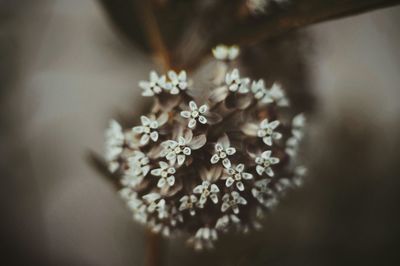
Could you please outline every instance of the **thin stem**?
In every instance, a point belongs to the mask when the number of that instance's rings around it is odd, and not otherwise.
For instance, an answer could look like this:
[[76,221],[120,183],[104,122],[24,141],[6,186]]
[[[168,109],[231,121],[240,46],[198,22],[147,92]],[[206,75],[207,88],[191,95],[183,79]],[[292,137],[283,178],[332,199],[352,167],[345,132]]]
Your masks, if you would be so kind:
[[136,1],[141,14],[141,20],[142,20],[149,44],[154,54],[155,59],[160,63],[164,70],[169,70],[171,65],[169,53],[164,41],[153,9],[151,5],[151,1]]
[[147,266],[157,266],[161,265],[161,243],[160,238],[161,238],[159,234],[156,234],[147,229],[145,234],[146,238],[145,257],[144,265]]

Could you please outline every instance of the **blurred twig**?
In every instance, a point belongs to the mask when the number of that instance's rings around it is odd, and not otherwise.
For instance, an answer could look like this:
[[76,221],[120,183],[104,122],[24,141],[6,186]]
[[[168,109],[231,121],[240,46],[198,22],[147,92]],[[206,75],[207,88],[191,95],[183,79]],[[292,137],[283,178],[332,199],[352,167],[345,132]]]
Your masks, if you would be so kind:
[[146,244],[145,253],[146,251],[144,265],[147,266],[159,266],[161,261],[161,253],[160,255],[161,249],[161,242],[160,235],[158,234],[152,233],[149,229],[147,230],[146,231]]
[[400,0],[322,0],[297,0],[290,4],[291,6],[279,12],[257,18],[252,19],[237,23],[231,30],[221,34],[218,38],[218,40],[230,43],[254,43],[264,39],[273,37],[286,32],[320,22],[358,14],[376,9],[390,6],[400,4]]
[[136,4],[140,14],[140,18],[143,24],[144,29],[151,49],[155,58],[160,64],[166,70],[170,68],[170,64],[169,53],[166,47],[154,12],[151,6],[151,1],[137,1]]
[[[320,22],[352,15],[394,5],[400,4],[400,0],[293,0],[283,7],[273,6],[267,13],[260,15],[252,15],[243,11],[244,5],[244,0],[216,0],[206,5],[203,0],[181,1],[166,1],[164,5],[155,5],[153,1],[125,0],[99,0],[102,4],[113,23],[132,42],[161,60],[162,67],[179,66],[179,68],[194,69],[211,48],[220,43],[230,44],[235,43],[243,45],[253,44],[298,29]],[[198,47],[193,53],[187,43],[187,38],[181,38],[184,32],[194,31],[201,39],[202,43],[195,43]],[[188,14],[196,14],[202,7],[205,14],[198,23],[190,23],[199,16],[192,15],[188,18]],[[188,50],[189,58],[182,58],[175,50]],[[203,27],[190,28],[194,25],[200,25]],[[167,27],[167,25],[174,25],[174,27]]]

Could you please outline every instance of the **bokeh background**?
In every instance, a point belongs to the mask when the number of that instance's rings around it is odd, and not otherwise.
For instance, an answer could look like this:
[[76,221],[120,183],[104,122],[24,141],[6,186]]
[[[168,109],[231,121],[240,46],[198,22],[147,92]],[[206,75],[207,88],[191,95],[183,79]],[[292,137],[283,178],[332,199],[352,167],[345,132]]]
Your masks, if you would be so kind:
[[[15,1],[0,1],[0,193],[1,217],[0,221],[1,265],[142,265],[145,239],[144,229],[131,220],[130,214],[113,189],[88,162],[87,153],[91,150],[102,153],[103,133],[109,119],[119,114],[136,116],[143,107],[137,82],[147,77],[149,70],[156,68],[151,58],[126,41],[110,22],[102,6],[96,1],[59,0]],[[186,247],[182,239],[163,241],[162,265],[399,265],[400,229],[400,102],[400,7],[392,7],[346,18],[317,24],[245,49],[245,65],[261,75],[270,75],[288,85],[296,109],[307,110],[310,118],[308,138],[303,146],[306,161],[310,169],[303,187],[287,194],[277,209],[267,217],[263,230],[243,237],[233,235],[222,238],[212,252],[196,253]]]

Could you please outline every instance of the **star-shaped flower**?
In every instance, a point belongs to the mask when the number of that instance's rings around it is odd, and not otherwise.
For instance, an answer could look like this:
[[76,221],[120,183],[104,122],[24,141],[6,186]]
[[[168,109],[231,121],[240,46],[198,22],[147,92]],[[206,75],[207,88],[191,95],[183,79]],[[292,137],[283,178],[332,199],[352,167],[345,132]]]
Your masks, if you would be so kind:
[[230,143],[228,138],[225,134],[224,136],[220,138],[215,146],[215,154],[211,157],[210,161],[213,165],[214,164],[218,163],[221,159],[223,165],[226,169],[231,167],[231,163],[228,157],[236,153],[236,149],[234,147],[230,147]]
[[233,167],[230,168],[225,171],[227,173],[220,179],[226,180],[226,184],[225,182],[226,187],[228,187],[232,186],[232,184],[236,182],[236,186],[238,190],[243,191],[244,189],[244,185],[242,181],[243,180],[248,180],[253,178],[253,175],[244,171],[244,164],[238,164],[237,166],[233,168]]
[[208,197],[214,202],[214,204],[218,203],[218,198],[217,193],[220,191],[217,185],[215,184],[211,184],[211,183],[207,181],[203,181],[201,185],[196,186],[193,190],[194,193],[197,194],[201,194],[199,202],[199,207],[202,208],[207,201]]
[[221,206],[221,210],[222,212],[226,212],[230,207],[234,213],[237,214],[239,213],[239,206],[237,205],[246,205],[247,203],[246,199],[241,196],[240,195],[237,191],[232,191],[229,195],[229,193],[224,194],[224,195],[222,199],[223,202]]
[[201,123],[201,124],[205,124],[207,123],[207,119],[205,115],[208,109],[208,107],[206,104],[202,105],[199,108],[197,105],[194,101],[190,101],[189,104],[190,111],[185,110],[180,113],[182,117],[189,119],[188,128],[192,129],[196,127],[197,121]]
[[257,199],[260,203],[264,203],[266,198],[271,198],[275,196],[275,192],[267,186],[270,184],[270,180],[268,179],[261,179],[254,183],[254,188],[251,190],[253,197]]
[[178,141],[170,140],[164,141],[161,145],[163,149],[160,154],[161,157],[164,157],[172,164],[178,163],[178,166],[181,166],[185,161],[186,157],[192,154],[192,150],[196,150],[202,147],[206,142],[206,138],[204,134],[199,135],[194,137],[191,130],[186,131],[184,136],[178,136]]
[[163,75],[159,77],[157,73],[155,71],[151,71],[150,74],[150,80],[148,81],[140,81],[139,83],[139,87],[143,88],[142,96],[150,97],[155,95],[156,94],[160,94],[166,87],[166,79],[165,75]]
[[280,84],[276,83],[275,82],[269,90],[269,97],[273,99],[276,103],[279,106],[283,106],[281,107],[287,106],[289,105],[289,101],[286,96],[284,90],[282,89]]
[[238,69],[234,69],[231,73],[227,73],[225,77],[225,81],[227,86],[228,86],[229,91],[233,92],[237,92],[242,94],[250,92],[248,86],[250,82],[250,79],[248,78],[240,78],[239,71]]
[[162,188],[167,185],[170,187],[174,185],[175,181],[175,177],[174,174],[176,173],[176,169],[168,164],[168,163],[161,161],[159,163],[160,168],[158,168],[151,170],[151,174],[155,176],[159,176],[160,178],[157,184],[157,187]]
[[208,248],[212,248],[213,246],[213,241],[217,240],[217,233],[215,229],[214,228],[202,227],[197,230],[195,235],[188,240],[188,243],[192,244],[196,250],[201,250],[205,247]]
[[255,161],[257,165],[256,168],[257,173],[260,175],[264,174],[265,172],[268,176],[273,177],[274,175],[274,173],[271,167],[271,165],[273,165],[279,163],[279,158],[273,157],[271,157],[271,153],[272,153],[269,149],[268,151],[264,151],[261,155],[261,156],[255,158]]
[[132,128],[133,132],[137,134],[141,134],[140,143],[140,145],[144,146],[145,145],[150,141],[150,139],[154,142],[158,141],[159,136],[158,129],[166,123],[168,119],[168,114],[164,113],[157,119],[156,120],[154,115],[153,115],[149,117],[143,116],[141,116],[141,126],[136,126]]
[[178,74],[174,71],[170,70],[169,72],[168,70],[168,77],[170,81],[166,84],[166,88],[168,89],[171,94],[176,95],[181,91],[187,90],[188,86],[186,71],[183,70],[178,73],[180,74]]
[[231,46],[221,45],[217,45],[212,51],[213,54],[216,59],[221,60],[232,60],[236,59],[240,52],[240,51],[239,47],[235,45]]
[[158,218],[161,219],[168,217],[168,213],[166,203],[164,199],[162,199],[160,194],[152,192],[152,193],[147,194],[142,197],[145,201],[147,204],[147,211],[150,213],[154,213],[156,210],[158,213]]
[[261,103],[265,104],[272,103],[273,101],[273,99],[269,96],[269,92],[265,87],[264,81],[261,79],[257,81],[253,81],[251,87],[251,91],[253,94],[255,99],[256,99]]
[[194,195],[189,195],[191,196],[185,195],[180,200],[181,203],[179,207],[179,211],[188,210],[189,210],[191,216],[194,216],[196,212],[195,211],[195,204],[197,201],[197,197]]
[[122,147],[124,143],[124,134],[122,130],[122,128],[119,123],[114,120],[109,121],[109,126],[105,133],[105,157],[109,164],[109,168],[110,172],[115,172],[119,166],[119,164],[116,160],[121,153],[122,153],[123,149]]
[[265,119],[261,121],[257,134],[258,137],[262,138],[263,142],[269,146],[273,145],[272,144],[272,140],[277,140],[281,138],[282,134],[278,132],[274,132],[275,129],[279,126],[280,122],[277,120],[268,123],[268,119]]

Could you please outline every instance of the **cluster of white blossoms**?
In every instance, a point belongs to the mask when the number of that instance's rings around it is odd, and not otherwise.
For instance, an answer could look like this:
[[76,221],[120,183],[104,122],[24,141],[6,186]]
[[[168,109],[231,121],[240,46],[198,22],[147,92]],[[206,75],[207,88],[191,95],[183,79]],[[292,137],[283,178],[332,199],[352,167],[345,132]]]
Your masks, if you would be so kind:
[[[236,68],[231,69],[232,63],[239,55],[239,49],[235,46],[219,46],[212,51],[216,60],[216,73],[210,79],[213,83],[207,88],[196,94],[185,71],[176,72],[170,71],[165,75],[158,75],[155,71],[150,72],[150,81],[142,81],[138,84],[143,90],[143,96],[154,96],[155,102],[149,114],[141,116],[137,123],[123,128],[118,122],[112,120],[106,134],[106,158],[110,172],[119,177],[120,194],[132,211],[135,220],[146,225],[153,231],[168,236],[183,234],[191,235],[188,240],[196,249],[212,247],[219,234],[235,230],[243,232],[259,228],[263,215],[277,204],[281,195],[289,188],[299,185],[306,169],[298,164],[298,156],[299,144],[304,135],[305,118],[303,114],[295,116],[290,115],[289,102],[281,87],[277,82],[268,88],[263,80],[252,80],[248,77],[243,77]],[[222,72],[224,78],[216,78]]]

